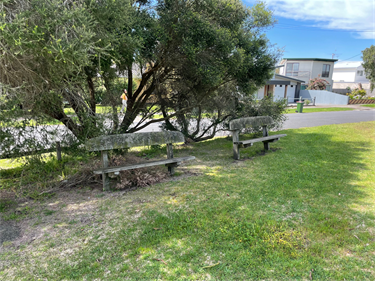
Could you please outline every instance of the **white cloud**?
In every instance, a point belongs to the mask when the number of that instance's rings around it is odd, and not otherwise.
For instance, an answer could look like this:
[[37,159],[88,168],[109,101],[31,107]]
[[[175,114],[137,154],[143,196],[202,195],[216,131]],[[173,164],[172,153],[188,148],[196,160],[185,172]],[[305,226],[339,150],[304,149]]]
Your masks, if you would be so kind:
[[[266,0],[268,5],[274,12],[276,16],[302,21],[307,20],[317,22],[314,26],[324,29],[342,30],[355,32],[354,37],[366,39],[375,39],[375,0]],[[286,28],[294,28],[291,26],[283,26]]]

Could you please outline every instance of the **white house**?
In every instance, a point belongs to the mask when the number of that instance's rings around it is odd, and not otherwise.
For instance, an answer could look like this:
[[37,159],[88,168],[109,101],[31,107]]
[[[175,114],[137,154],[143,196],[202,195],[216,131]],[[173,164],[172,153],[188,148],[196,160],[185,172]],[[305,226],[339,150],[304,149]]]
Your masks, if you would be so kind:
[[258,99],[262,99],[263,97],[272,95],[274,100],[283,99],[287,99],[289,103],[295,102],[299,97],[300,93],[301,85],[305,81],[297,79],[293,77],[287,77],[283,75],[278,74],[274,74],[273,78],[267,81],[266,85],[258,90],[257,95]]
[[333,81],[332,76],[334,64],[337,60],[337,59],[308,58],[307,58],[284,58],[280,64],[282,66],[279,70],[279,74],[301,80],[305,81],[302,84],[301,89],[305,89],[310,79],[320,77],[328,81],[327,89],[328,91],[332,89]]
[[365,71],[362,65],[362,61],[339,61],[334,65],[333,80],[334,80],[333,87],[333,92],[345,93],[348,87],[352,89],[359,88],[361,83],[362,88],[367,91],[367,95],[374,96],[375,94],[375,89],[372,93],[370,90],[370,81],[366,77]]
[[363,61],[339,61],[335,63],[333,73],[333,78],[334,82],[351,83],[369,83],[370,81],[366,78],[365,71],[362,65]]

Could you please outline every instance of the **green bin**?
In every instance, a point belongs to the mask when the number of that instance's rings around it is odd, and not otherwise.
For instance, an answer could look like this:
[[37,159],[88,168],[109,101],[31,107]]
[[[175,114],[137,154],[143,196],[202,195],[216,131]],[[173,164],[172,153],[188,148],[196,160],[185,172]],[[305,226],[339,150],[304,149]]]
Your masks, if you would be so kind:
[[297,103],[297,111],[298,113],[302,113],[303,111],[303,106],[304,102],[300,101],[298,102]]

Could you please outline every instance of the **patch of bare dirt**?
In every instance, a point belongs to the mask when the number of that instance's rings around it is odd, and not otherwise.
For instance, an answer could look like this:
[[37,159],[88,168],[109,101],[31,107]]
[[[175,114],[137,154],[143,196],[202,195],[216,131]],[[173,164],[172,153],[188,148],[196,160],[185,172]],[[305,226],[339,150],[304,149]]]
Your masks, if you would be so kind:
[[4,221],[0,216],[0,245],[1,245],[6,241],[12,241],[17,239],[20,237],[21,231],[20,227],[14,222],[12,221]]

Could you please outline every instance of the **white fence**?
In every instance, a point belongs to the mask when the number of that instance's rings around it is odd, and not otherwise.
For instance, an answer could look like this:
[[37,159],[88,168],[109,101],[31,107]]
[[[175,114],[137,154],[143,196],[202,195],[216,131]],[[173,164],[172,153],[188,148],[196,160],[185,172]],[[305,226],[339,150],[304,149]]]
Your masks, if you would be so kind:
[[339,94],[328,91],[322,90],[301,90],[300,93],[300,97],[302,97],[302,99],[308,99],[312,100],[315,96],[315,104],[318,105],[348,105],[349,101],[349,96]]

